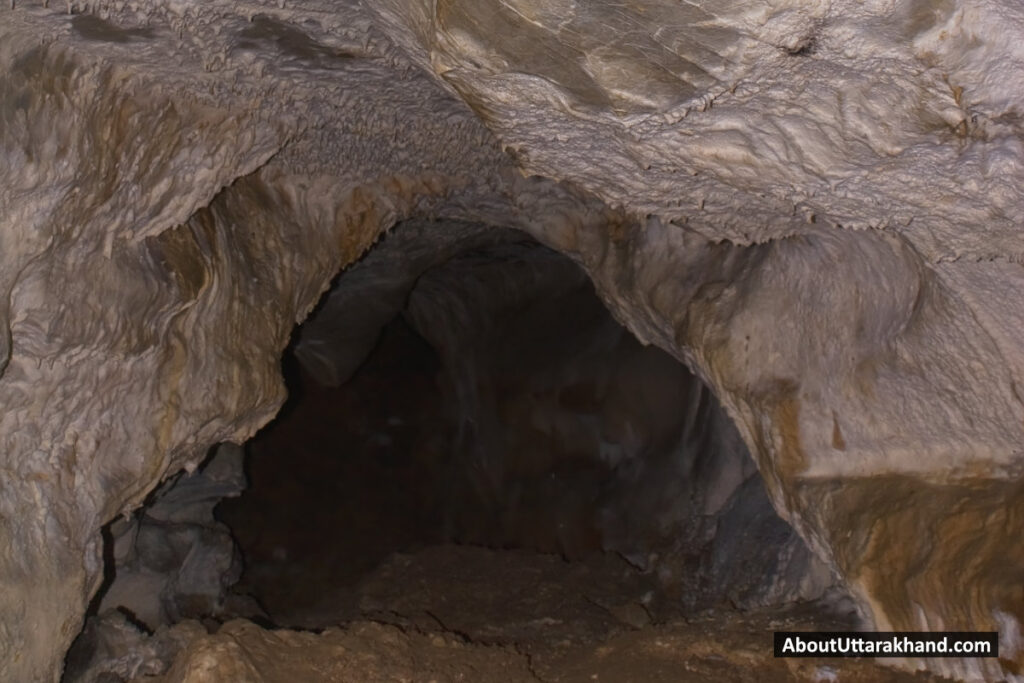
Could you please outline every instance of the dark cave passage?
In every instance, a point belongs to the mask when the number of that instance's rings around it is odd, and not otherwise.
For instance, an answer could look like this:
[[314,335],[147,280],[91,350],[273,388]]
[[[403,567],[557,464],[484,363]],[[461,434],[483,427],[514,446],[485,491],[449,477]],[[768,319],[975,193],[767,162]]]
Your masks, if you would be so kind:
[[438,501],[440,465],[453,439],[443,414],[435,376],[439,366],[435,352],[400,318],[386,325],[376,348],[349,381],[339,387],[324,387],[291,358],[285,363],[290,399],[277,419],[248,444],[247,474],[250,488],[240,497],[222,502],[217,516],[230,526],[244,554],[247,568],[237,589],[254,594],[276,619],[315,606],[325,599],[324,590],[352,585],[391,553],[442,541],[442,513]]
[[[291,398],[277,418],[247,445],[248,490],[218,506],[218,518],[231,528],[245,559],[245,570],[234,592],[255,597],[276,624],[317,628],[360,616],[360,586],[394,553],[413,554],[450,544],[557,557],[561,563],[595,563],[630,575],[649,615],[662,617],[715,604],[754,606],[819,595],[826,585],[801,541],[774,513],[747,450],[710,391],[678,361],[657,348],[643,346],[612,317],[577,264],[512,230],[482,239],[462,238],[447,255],[390,281],[389,240],[406,237],[402,225],[359,264],[342,275],[306,325],[300,327],[283,364]],[[338,298],[350,303],[352,284],[371,282],[375,301],[387,290],[394,304],[387,310],[334,305]]]
[[339,278],[296,333],[281,363],[290,397],[275,419],[242,447],[222,443],[197,472],[170,477],[130,519],[116,519],[108,528],[109,579],[82,634],[69,652],[65,682],[93,681],[86,673],[126,666],[110,652],[148,652],[159,669],[200,624],[212,636],[250,621],[275,629],[344,629],[345,639],[370,634],[359,647],[380,648],[397,632],[402,639],[433,636],[525,653],[555,681],[576,652],[639,631],[708,618],[730,638],[753,638],[733,621],[752,609],[761,621],[801,603],[817,604],[799,623],[851,624],[853,616],[829,573],[774,510],[746,446],[711,391],[671,354],[641,343],[613,318],[577,264],[516,231],[423,221],[400,225]]

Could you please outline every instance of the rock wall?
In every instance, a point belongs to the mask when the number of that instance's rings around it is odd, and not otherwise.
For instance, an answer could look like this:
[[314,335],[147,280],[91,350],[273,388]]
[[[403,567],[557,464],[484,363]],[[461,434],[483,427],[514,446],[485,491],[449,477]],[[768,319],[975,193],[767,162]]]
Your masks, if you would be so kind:
[[767,3],[596,3],[382,0],[369,7],[309,0],[289,3],[16,3],[0,21],[0,359],[0,615],[0,679],[15,681],[53,680],[102,575],[99,528],[119,513],[132,511],[165,476],[197,463],[212,443],[243,440],[272,416],[283,398],[277,363],[293,324],[304,317],[333,276],[404,215],[439,216],[521,228],[584,264],[603,298],[636,335],[684,359],[714,390],[754,455],[775,505],[821,557],[844,575],[879,629],[1001,629],[1003,661],[933,660],[922,664],[960,677],[1019,677],[1024,662],[1021,527],[1024,350],[1020,341],[1022,179],[1020,9],[1012,0],[952,0],[938,4],[796,0]]
[[[299,121],[296,99],[321,97],[304,111],[353,95],[307,83],[274,96],[251,81],[265,65],[241,63],[235,86],[201,67],[210,54],[176,41],[170,18],[156,18],[153,32],[125,37],[104,23],[100,33],[55,9],[32,7],[5,13],[1,53],[4,68],[0,212],[10,356],[3,377],[0,583],[0,679],[15,681],[55,680],[64,651],[80,628],[85,607],[102,578],[100,528],[117,514],[134,509],[165,475],[197,465],[213,442],[243,440],[274,415],[283,398],[278,362],[293,325],[307,313],[342,264],[354,260],[402,211],[428,210],[431,196],[469,183],[455,152],[459,144],[475,156],[479,132],[468,113],[444,123],[415,149],[387,158],[388,147],[365,142],[370,121],[391,139],[399,128],[370,104],[348,119],[364,149],[361,169],[356,144],[348,145],[344,160],[319,141],[314,115]],[[366,90],[418,109],[425,103],[425,79],[412,74],[403,82],[379,55],[356,66]],[[298,150],[304,146],[347,166],[342,174]],[[438,94],[439,108],[455,109],[450,98]],[[447,162],[438,161],[437,145],[448,150]]]
[[998,678],[1020,672],[1019,624],[1024,615],[1021,556],[1012,541],[1020,504],[1022,405],[1018,390],[1024,349],[1007,331],[1019,315],[1013,294],[1020,291],[1022,147],[1019,121],[1021,54],[1010,36],[1024,26],[1024,17],[1013,3],[955,1],[922,8],[912,4],[785,1],[767,4],[642,2],[632,5],[386,0],[372,7],[387,28],[418,62],[470,103],[527,171],[573,182],[648,222],[625,231],[543,233],[549,244],[580,257],[608,300],[641,338],[680,352],[715,389],[755,452],[779,510],[847,577],[881,629],[1003,629],[1006,663],[955,660],[929,661],[928,666],[950,675]]
[[214,519],[214,507],[224,498],[236,497],[244,490],[246,482],[243,465],[244,453],[242,448],[233,444],[222,444],[214,449],[201,468],[191,473],[182,472],[164,481],[135,515],[128,519],[117,518],[108,527],[105,580],[94,603],[98,615],[118,609],[149,631],[190,618],[215,617],[228,611],[237,613],[225,605],[226,590],[238,580],[243,567],[230,528]]
[[[930,270],[915,263],[899,240],[876,233],[839,233],[789,239],[746,248],[705,243],[652,220],[645,230],[615,244],[605,236],[574,234],[582,243],[596,236],[601,248],[583,247],[581,252],[606,254],[590,270],[625,317],[640,309],[649,315],[634,330],[660,343],[690,350],[753,450],[777,508],[846,578],[880,630],[1002,630],[1011,654],[1016,652],[1013,621],[1020,618],[1016,550],[1009,538],[1019,502],[1019,471],[1008,435],[1017,425],[1012,387],[996,347],[972,313]],[[1006,676],[978,661],[928,661],[929,667],[956,676]],[[685,278],[666,278],[666,271],[688,273]],[[902,277],[912,281],[905,287],[893,287]]]

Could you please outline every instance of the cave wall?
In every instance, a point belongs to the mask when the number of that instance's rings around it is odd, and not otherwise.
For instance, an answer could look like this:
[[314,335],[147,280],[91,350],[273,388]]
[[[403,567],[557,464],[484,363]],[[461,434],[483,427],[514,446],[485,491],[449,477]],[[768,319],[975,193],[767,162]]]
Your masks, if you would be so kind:
[[942,673],[995,680],[1020,671],[1024,649],[1013,637],[1024,618],[1021,465],[1024,359],[1020,338],[1021,244],[1020,35],[1024,20],[1015,2],[964,0],[932,4],[783,0],[754,8],[741,3],[669,5],[652,1],[632,6],[382,0],[367,7],[309,2],[204,5],[182,2],[17,3],[0,21],[0,282],[2,286],[0,455],[0,678],[53,681],[101,574],[99,527],[139,504],[164,476],[197,463],[212,443],[244,440],[273,415],[283,398],[277,363],[293,323],[305,316],[333,276],[402,216],[439,216],[521,228],[582,263],[613,312],[638,336],[685,360],[713,389],[752,451],[776,508],[850,585],[879,629],[1001,629],[1005,661],[937,660],[922,663]]
[[223,443],[214,448],[199,469],[168,477],[132,516],[115,518],[105,529],[104,581],[89,608],[95,615],[104,615],[112,610],[120,611],[145,630],[149,631],[185,620],[215,617],[245,606],[232,604],[226,590],[237,582],[242,570],[242,561],[230,528],[214,518],[214,509],[223,499],[236,497],[245,489],[244,450],[235,444]]
[[990,661],[934,660],[926,665],[950,675],[999,678],[1020,672],[1019,624],[1024,615],[1020,546],[1012,542],[1020,518],[1022,345],[1009,331],[1017,320],[1021,246],[1020,52],[1014,41],[1024,19],[1014,3],[952,2],[938,4],[813,2],[602,5],[384,0],[371,9],[418,62],[469,103],[527,171],[571,182],[648,221],[622,230],[541,232],[548,243],[581,259],[607,299],[640,338],[680,352],[715,389],[754,452],[778,507],[819,551],[842,571],[880,629],[1001,629],[1008,668]]
[[[747,248],[691,242],[672,228],[652,221],[645,232],[615,244],[600,235],[605,258],[590,270],[623,309],[652,312],[639,333],[692,350],[752,449],[779,510],[840,571],[866,604],[876,627],[883,630],[1002,629],[1020,617],[1017,546],[1011,541],[1018,507],[1019,468],[1013,464],[1014,392],[1003,366],[983,356],[999,354],[971,312],[926,269],[917,270],[896,260],[907,254],[899,240],[869,232],[872,243],[857,234],[803,237]],[[977,676],[978,663],[930,663],[952,675]],[[862,319],[843,319],[867,299],[874,303]],[[995,402],[985,386],[1002,387],[1006,403]],[[691,280],[665,278],[663,268],[689,273]],[[905,288],[888,289],[900,277],[915,280]],[[873,274],[888,264],[887,280],[873,279]],[[812,265],[804,283],[793,275]],[[773,320],[772,335],[765,336],[766,320]],[[715,275],[698,274],[707,264]],[[1012,626],[1006,641],[1013,646]]]
[[[209,42],[189,32],[201,49],[177,42],[173,12],[156,17],[154,32],[123,35],[117,29],[83,30],[75,15],[35,6],[4,13],[2,48],[4,68],[1,213],[9,356],[3,375],[3,458],[0,575],[0,679],[52,681],[102,575],[100,528],[113,517],[136,507],[164,476],[199,463],[212,443],[244,440],[274,415],[284,397],[278,362],[295,321],[304,317],[342,264],[353,260],[404,211],[429,210],[431,197],[474,184],[463,169],[476,168],[481,127],[416,73],[397,79],[385,55],[358,61],[361,85],[377,99],[353,117],[344,156],[318,138],[317,113],[359,93],[307,81],[273,97],[252,81],[276,55],[254,64],[241,59],[236,87],[203,70],[203,60],[212,58],[220,25],[208,27]],[[409,123],[426,101],[437,100],[430,112],[453,111],[420,146],[405,145],[400,154],[371,137],[372,126],[390,141],[403,124],[380,120],[380,96],[410,108]],[[248,17],[236,17],[238,33],[249,27]]]

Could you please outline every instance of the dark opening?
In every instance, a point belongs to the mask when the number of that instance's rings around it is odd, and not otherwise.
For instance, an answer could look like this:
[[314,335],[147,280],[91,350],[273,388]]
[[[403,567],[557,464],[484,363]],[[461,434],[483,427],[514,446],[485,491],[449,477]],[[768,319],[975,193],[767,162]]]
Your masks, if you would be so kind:
[[[387,243],[341,278],[315,314],[299,331],[284,363],[291,399],[279,417],[248,444],[248,491],[219,505],[219,518],[232,529],[246,562],[237,590],[256,599],[276,624],[316,628],[365,615],[368,604],[382,606],[374,581],[395,570],[393,554],[439,565],[426,571],[458,573],[453,567],[480,561],[484,575],[507,563],[550,562],[583,566],[624,588],[623,602],[638,601],[636,619],[652,619],[716,603],[755,604],[775,600],[764,571],[776,576],[779,550],[798,542],[791,529],[774,515],[750,457],[713,395],[685,366],[660,349],[642,345],[606,310],[580,266],[515,231],[501,231],[498,238],[467,240],[395,277]],[[736,527],[728,539],[718,535],[723,523]]]
[[163,671],[190,631],[160,628],[196,618],[212,633],[231,618],[244,617],[271,628],[321,629],[370,622],[390,624],[406,634],[442,633],[475,644],[509,646],[537,661],[568,644],[601,643],[615,634],[694,616],[710,609],[745,610],[818,598],[833,580],[790,527],[774,513],[759,474],[734,426],[710,390],[672,355],[639,341],[610,314],[580,266],[517,231],[422,221],[398,226],[359,262],[341,274],[313,314],[297,329],[282,364],[290,398],[278,416],[243,448],[221,444],[198,473],[168,479],[132,519],[113,522],[107,541],[112,580],[69,658],[68,681],[94,680],[76,672],[120,671],[128,648],[154,653],[146,666]]

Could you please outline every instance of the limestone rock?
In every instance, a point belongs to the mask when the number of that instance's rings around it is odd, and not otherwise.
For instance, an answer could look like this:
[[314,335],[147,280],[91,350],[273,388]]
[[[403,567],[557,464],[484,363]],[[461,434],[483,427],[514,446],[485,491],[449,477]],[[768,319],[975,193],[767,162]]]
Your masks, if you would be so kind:
[[151,630],[190,618],[219,616],[224,612],[226,591],[237,580],[242,568],[229,528],[214,519],[213,509],[223,498],[237,496],[245,487],[242,447],[222,443],[200,469],[191,474],[183,473],[164,482],[139,514],[127,521],[116,519],[110,530],[114,561],[110,583],[103,588],[99,611],[125,610]]
[[293,324],[307,315],[332,278],[402,217],[436,217],[520,228],[581,263],[616,316],[638,336],[684,360],[716,395],[755,459],[774,507],[854,592],[874,627],[889,629],[1000,629],[1010,647],[1004,659],[903,662],[964,678],[1020,678],[1024,666],[1021,526],[1024,426],[1021,279],[1024,161],[1021,124],[1024,14],[1015,0],[692,2],[577,3],[560,0],[382,0],[366,3],[308,0],[240,5],[182,0],[17,3],[0,11],[0,596],[0,679],[52,682],[102,576],[101,528],[119,514],[132,512],[164,478],[197,465],[213,443],[245,440],[274,414],[283,398],[277,363]]

